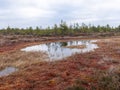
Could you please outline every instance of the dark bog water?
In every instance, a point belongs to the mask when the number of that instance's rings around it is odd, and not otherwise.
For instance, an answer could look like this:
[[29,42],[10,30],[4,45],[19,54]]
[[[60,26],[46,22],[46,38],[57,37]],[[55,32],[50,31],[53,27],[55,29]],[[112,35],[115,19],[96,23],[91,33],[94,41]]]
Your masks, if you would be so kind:
[[6,67],[6,68],[0,71],[0,77],[5,76],[7,76],[12,73],[16,71],[17,71],[17,69],[13,67]]
[[[92,43],[97,41],[95,40],[83,40],[81,41],[76,41],[62,42],[55,42],[43,44],[32,46],[31,46],[21,49],[21,51],[30,52],[40,52],[38,51],[46,52],[48,54],[49,60],[59,60],[72,55],[76,53],[83,53],[93,51],[95,51],[93,50],[99,47],[95,44]],[[64,46],[77,46],[79,45],[85,45],[86,47],[82,49],[72,48],[68,48]]]

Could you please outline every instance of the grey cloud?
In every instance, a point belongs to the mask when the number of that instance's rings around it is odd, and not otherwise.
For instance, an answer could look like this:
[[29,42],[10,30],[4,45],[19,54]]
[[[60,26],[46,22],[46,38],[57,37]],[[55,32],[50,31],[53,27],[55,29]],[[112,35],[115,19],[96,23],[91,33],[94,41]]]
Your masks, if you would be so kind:
[[13,27],[20,27],[37,26],[45,26],[52,25],[56,23],[59,23],[61,20],[62,19],[68,22],[68,23],[72,23],[76,22],[81,23],[83,22],[98,25],[98,24],[103,25],[108,24],[106,23],[113,25],[118,25],[120,22],[119,13],[120,15],[120,7],[119,5],[120,1],[118,0],[78,0],[0,0],[0,29],[9,25]]

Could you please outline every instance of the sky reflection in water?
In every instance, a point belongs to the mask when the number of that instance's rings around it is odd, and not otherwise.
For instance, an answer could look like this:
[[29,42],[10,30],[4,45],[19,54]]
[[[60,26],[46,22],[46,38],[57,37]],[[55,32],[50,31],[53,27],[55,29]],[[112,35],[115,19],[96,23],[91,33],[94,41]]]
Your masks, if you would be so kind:
[[[95,51],[93,50],[99,47],[95,44],[92,43],[98,41],[96,40],[82,40],[80,41],[75,41],[61,42],[55,42],[43,44],[32,46],[31,46],[21,49],[21,51],[30,52],[40,52],[38,51],[46,52],[48,54],[49,60],[58,60],[62,59],[66,57],[68,57],[74,54],[79,53],[83,53],[93,51]],[[84,45],[87,47],[85,48],[81,49],[73,48],[75,49],[63,47],[66,46],[76,46],[78,45]]]

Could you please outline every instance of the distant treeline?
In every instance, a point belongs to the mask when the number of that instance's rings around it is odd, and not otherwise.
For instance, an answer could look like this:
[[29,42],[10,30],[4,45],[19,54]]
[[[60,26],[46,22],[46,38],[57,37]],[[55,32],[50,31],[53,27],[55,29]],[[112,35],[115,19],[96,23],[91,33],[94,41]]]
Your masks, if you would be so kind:
[[25,29],[21,28],[23,29],[15,28],[10,28],[9,26],[5,29],[1,29],[0,32],[0,34],[5,35],[28,35],[43,36],[75,36],[85,34],[83,35],[87,34],[102,33],[109,33],[107,32],[111,33],[109,32],[113,33],[117,33],[120,32],[120,25],[117,27],[111,27],[111,26],[107,24],[106,26],[102,26],[98,25],[99,26],[90,25],[92,24],[87,25],[83,23],[80,25],[77,23],[76,23],[73,25],[67,25],[67,23],[63,21],[60,21],[62,22],[58,25],[56,24],[52,27],[48,27],[44,29],[43,29],[39,27],[34,28],[34,29],[31,27]]

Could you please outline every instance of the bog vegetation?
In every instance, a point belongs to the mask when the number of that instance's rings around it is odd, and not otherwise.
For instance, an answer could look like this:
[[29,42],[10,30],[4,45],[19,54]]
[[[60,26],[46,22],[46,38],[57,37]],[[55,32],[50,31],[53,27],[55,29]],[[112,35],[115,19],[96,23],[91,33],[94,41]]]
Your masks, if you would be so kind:
[[[40,88],[46,90],[50,89],[55,90],[120,90],[120,25],[116,27],[111,27],[110,25],[102,26],[87,25],[83,23],[80,25],[77,23],[73,25],[68,25],[66,22],[62,21],[61,22],[58,26],[56,23],[53,27],[43,28],[45,29],[38,27],[34,28],[30,27],[25,29],[23,28],[12,28],[8,26],[6,29],[1,29],[0,32],[0,53],[3,53],[3,54],[0,55],[0,70],[4,69],[6,67],[12,66],[16,67],[20,70],[14,74],[12,74],[7,77],[0,77],[0,90],[11,90],[15,88],[17,90],[25,90],[32,89],[39,90]],[[46,53],[39,52],[27,52],[29,53],[18,51],[18,50],[25,45],[33,43],[34,44],[39,43],[56,41],[60,39],[63,39],[63,41],[68,40],[68,37],[64,38],[56,38],[56,36],[84,36],[88,37],[90,34],[90,36],[94,35],[98,36],[100,35],[104,37],[106,36],[110,36],[119,35],[116,37],[99,39],[99,40],[100,41],[95,43],[101,48],[96,49],[95,52],[91,52],[79,54],[74,55],[64,59],[62,61],[50,63],[42,62],[42,61],[46,59]],[[47,39],[49,38],[44,38],[45,35],[51,38]],[[66,43],[64,41],[63,46],[66,46]],[[83,48],[86,46],[82,46],[80,47],[76,47],[79,48]],[[68,48],[77,48],[74,46],[70,47]],[[69,37],[69,41],[73,39]],[[39,36],[42,37],[43,35],[43,38],[39,38]],[[30,37],[26,37],[27,35],[29,36],[30,34]],[[80,40],[83,37],[79,37]],[[53,38],[51,37],[49,36],[53,36]],[[13,81],[14,78],[14,83]]]
[[83,35],[85,34],[90,35],[94,33],[109,33],[113,34],[117,33],[118,35],[118,31],[120,34],[120,25],[116,27],[111,27],[111,26],[107,24],[106,26],[102,26],[98,25],[99,26],[90,25],[92,24],[87,25],[83,23],[81,25],[77,23],[76,23],[73,25],[68,25],[66,22],[62,21],[61,22],[58,26],[56,23],[53,27],[48,27],[43,29],[43,28],[36,26],[38,27],[34,28],[30,27],[25,29],[23,28],[12,28],[8,26],[6,29],[2,29],[0,30],[0,34],[5,35],[28,35],[43,36],[67,36],[65,35],[70,36],[74,36]]

